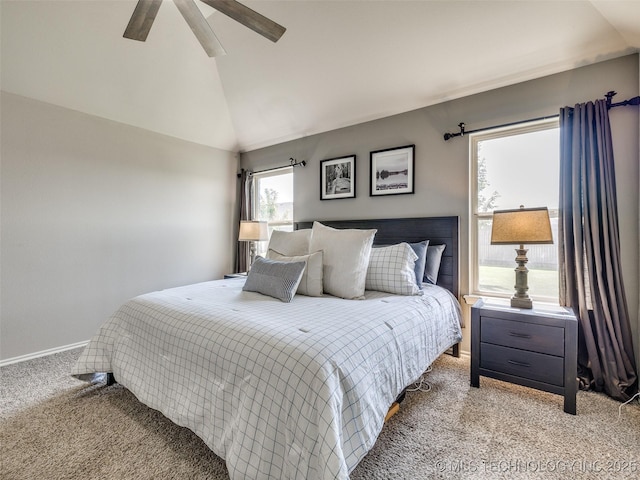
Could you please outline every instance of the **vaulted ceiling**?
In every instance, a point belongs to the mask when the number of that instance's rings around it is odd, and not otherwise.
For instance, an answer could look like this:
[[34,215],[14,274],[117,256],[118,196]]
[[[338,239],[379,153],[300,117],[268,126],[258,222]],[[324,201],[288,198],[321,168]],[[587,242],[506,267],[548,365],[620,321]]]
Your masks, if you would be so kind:
[[379,118],[631,53],[640,51],[640,0],[546,1],[312,1],[242,1],[246,5],[288,28],[285,35],[275,44],[196,0],[228,54],[209,59],[171,0],[163,2],[146,42],[137,42],[121,37],[138,0],[1,0],[1,84],[2,90],[209,146],[234,151],[243,151]]

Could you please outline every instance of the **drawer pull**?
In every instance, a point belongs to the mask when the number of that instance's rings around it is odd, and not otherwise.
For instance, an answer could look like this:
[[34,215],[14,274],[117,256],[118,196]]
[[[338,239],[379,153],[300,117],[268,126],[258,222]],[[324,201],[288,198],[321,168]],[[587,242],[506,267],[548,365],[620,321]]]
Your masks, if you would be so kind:
[[515,332],[509,332],[509,335],[514,337],[521,338],[531,338],[531,336],[532,335],[523,333]]
[[508,360],[508,363],[518,366],[523,367],[527,367],[527,368],[531,366],[529,363],[516,361],[512,360]]

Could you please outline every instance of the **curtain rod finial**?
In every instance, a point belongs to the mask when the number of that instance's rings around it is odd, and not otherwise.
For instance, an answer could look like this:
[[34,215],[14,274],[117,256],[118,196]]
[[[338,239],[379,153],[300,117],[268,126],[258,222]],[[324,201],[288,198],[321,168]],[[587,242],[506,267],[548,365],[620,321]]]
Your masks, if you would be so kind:
[[461,132],[455,133],[445,133],[444,136],[444,140],[447,141],[452,138],[455,137],[460,136],[464,136],[465,132],[465,124],[466,123],[462,122],[458,124],[460,131]]
[[613,90],[608,92],[605,95],[606,99],[606,103],[607,109],[610,109],[612,105],[612,98],[618,93]]

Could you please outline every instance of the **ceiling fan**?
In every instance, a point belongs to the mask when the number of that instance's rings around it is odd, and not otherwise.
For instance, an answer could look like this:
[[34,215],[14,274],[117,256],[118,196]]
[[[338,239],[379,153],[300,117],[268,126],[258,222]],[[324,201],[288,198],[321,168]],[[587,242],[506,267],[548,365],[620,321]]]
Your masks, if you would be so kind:
[[[201,0],[201,1],[272,41],[277,42],[287,29],[235,0]],[[226,52],[203,15],[193,0],[173,0],[175,4],[197,38],[209,57],[213,57],[226,54]],[[163,0],[139,0],[124,33],[125,38],[141,41],[145,41]]]

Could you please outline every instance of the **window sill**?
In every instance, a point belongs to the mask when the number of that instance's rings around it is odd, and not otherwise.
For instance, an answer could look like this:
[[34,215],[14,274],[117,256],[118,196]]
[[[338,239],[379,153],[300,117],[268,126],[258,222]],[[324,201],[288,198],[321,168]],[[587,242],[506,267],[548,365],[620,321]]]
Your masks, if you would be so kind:
[[468,294],[470,295],[463,295],[463,298],[466,304],[471,306],[475,304],[476,302],[482,298],[486,298],[485,297],[478,295],[472,295]]
[[[482,299],[489,300],[493,300],[499,302],[503,302],[510,303],[510,297],[500,296],[485,295],[475,294],[469,294],[467,295],[463,295],[463,298],[466,304],[470,306],[474,305],[478,300]],[[560,307],[559,302],[537,300],[533,297],[533,303],[542,307],[543,308],[556,308]]]

